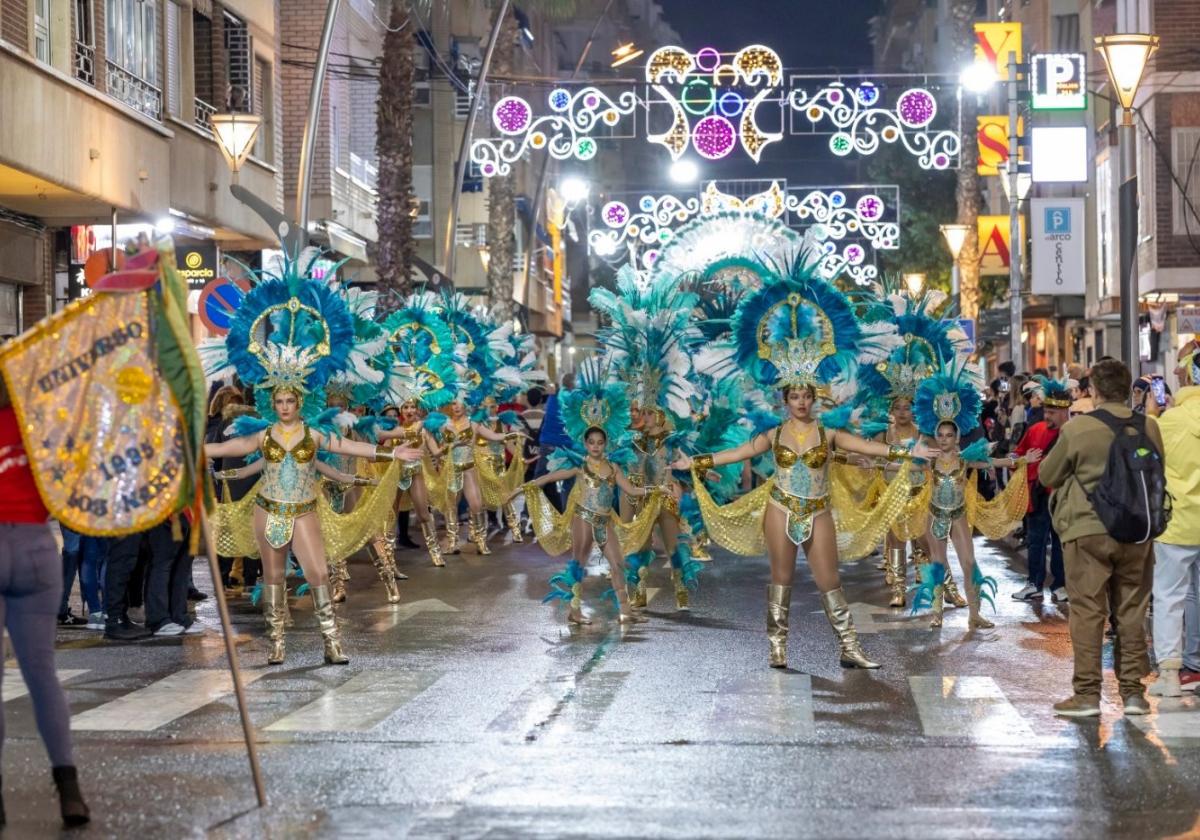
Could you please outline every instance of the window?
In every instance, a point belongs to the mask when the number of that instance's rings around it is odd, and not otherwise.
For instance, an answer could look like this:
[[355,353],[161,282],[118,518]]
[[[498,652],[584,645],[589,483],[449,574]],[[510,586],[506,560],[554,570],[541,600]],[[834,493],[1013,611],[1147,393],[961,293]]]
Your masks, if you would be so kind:
[[1178,186],[1172,183],[1173,231],[1176,235],[1200,234],[1200,127],[1172,128],[1172,168],[1177,178],[1186,188],[1187,202]]
[[262,119],[255,147],[254,156],[261,160],[269,163],[273,161],[274,142],[273,127],[274,106],[273,73],[271,62],[257,57],[255,63],[253,102],[257,113]]
[[193,7],[192,21],[194,89],[196,102],[197,122],[200,123],[201,103],[214,111],[217,100],[213,58],[213,25],[210,18]]
[[1101,300],[1116,295],[1117,284],[1116,223],[1117,192],[1112,176],[1113,158],[1111,153],[1096,163],[1096,196],[1097,234],[1099,249],[1099,284],[1098,295]]
[[1055,50],[1059,52],[1078,52],[1080,47],[1080,22],[1078,14],[1053,15],[1052,24],[1052,38]]
[[158,83],[157,61],[157,14],[154,0],[107,0],[106,10],[107,20],[107,49],[108,61],[153,86]]
[[430,69],[430,60],[428,52],[423,48],[417,46],[414,50],[414,106],[431,106]]
[[252,64],[253,60],[252,41],[246,23],[226,12],[223,18],[223,40],[227,63],[228,102],[223,97],[213,103],[221,102],[232,112],[253,112],[252,91]]
[[89,84],[95,84],[95,48],[93,11],[92,0],[74,0],[74,55],[73,70],[76,78]]
[[172,0],[166,0],[165,11],[166,43],[165,47],[166,87],[167,114],[177,118],[183,115],[182,100],[182,64],[180,49],[182,35],[180,7]]
[[51,36],[50,32],[51,0],[34,0],[33,7],[33,24],[34,54],[38,60],[47,64],[51,63]]

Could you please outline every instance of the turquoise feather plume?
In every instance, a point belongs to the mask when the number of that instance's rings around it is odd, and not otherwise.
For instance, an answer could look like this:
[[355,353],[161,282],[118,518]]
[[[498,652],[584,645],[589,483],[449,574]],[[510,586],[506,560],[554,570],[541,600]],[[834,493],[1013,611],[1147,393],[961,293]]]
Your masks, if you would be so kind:
[[995,577],[983,575],[978,564],[973,567],[972,576],[972,585],[978,594],[980,601],[986,601],[993,607],[993,611],[996,611],[996,606],[994,600],[998,587]]
[[929,563],[918,566],[918,582],[909,588],[908,592],[913,595],[912,608],[912,613],[916,613],[919,609],[931,608],[935,598],[935,590],[944,584],[946,569],[941,563]]

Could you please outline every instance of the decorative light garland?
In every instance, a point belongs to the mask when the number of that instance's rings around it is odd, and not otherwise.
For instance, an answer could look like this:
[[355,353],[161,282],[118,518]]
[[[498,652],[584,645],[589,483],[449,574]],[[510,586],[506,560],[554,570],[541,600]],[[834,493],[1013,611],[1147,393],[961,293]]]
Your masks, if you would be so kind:
[[936,98],[928,89],[917,87],[909,88],[900,93],[893,108],[877,107],[882,97],[880,88],[869,80],[852,87],[840,82],[833,82],[810,94],[809,90],[793,88],[786,99],[793,110],[802,114],[812,128],[829,121],[835,130],[829,138],[829,148],[837,156],[847,156],[851,154],[871,155],[880,148],[881,143],[901,142],[924,169],[945,170],[957,164],[961,143],[958,131],[950,129],[936,130],[932,125],[938,113]]
[[636,94],[631,90],[622,91],[615,100],[597,88],[588,86],[574,93],[562,88],[556,88],[548,95],[548,104],[554,113],[535,118],[533,108],[527,100],[517,96],[506,96],[499,100],[492,109],[492,123],[506,137],[480,139],[473,142],[470,149],[471,161],[479,166],[481,174],[485,177],[503,176],[509,174],[512,165],[530,150],[546,150],[554,159],[563,160],[573,158],[584,161],[592,159],[598,151],[596,139],[589,135],[597,125],[612,127],[618,124],[622,117],[633,113],[638,105]]

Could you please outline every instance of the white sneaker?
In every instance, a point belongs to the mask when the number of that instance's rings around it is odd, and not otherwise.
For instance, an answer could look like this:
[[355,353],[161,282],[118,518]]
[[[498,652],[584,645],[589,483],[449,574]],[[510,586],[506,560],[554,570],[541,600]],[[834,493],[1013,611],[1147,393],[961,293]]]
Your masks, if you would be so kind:
[[1024,601],[1041,600],[1041,590],[1031,584],[1026,584],[1023,588],[1012,595],[1013,600]]
[[204,633],[205,629],[204,625],[199,621],[195,621],[183,629],[183,635],[200,635]]
[[1064,587],[1058,587],[1052,591],[1051,600],[1055,603],[1064,604],[1069,603],[1069,599],[1067,591]]
[[177,636],[185,633],[185,628],[180,625],[173,622],[168,622],[153,632],[153,636]]

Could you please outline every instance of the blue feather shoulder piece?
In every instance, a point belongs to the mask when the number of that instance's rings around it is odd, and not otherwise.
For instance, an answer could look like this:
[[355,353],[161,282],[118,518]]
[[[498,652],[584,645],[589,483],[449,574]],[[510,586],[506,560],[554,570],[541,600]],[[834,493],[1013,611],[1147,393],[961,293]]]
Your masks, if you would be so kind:
[[423,422],[424,428],[432,434],[437,435],[447,423],[449,418],[444,413],[435,411],[428,414]]
[[262,418],[251,415],[242,415],[238,417],[227,427],[226,432],[234,437],[239,437],[252,435],[267,429],[271,426],[271,422]]
[[332,407],[323,411],[313,419],[309,426],[326,435],[333,435],[339,437],[343,436],[341,431],[334,421],[342,409],[336,407]]
[[987,440],[982,438],[969,445],[961,451],[960,456],[963,461],[972,462],[980,462],[987,461],[990,455],[992,444]]
[[506,410],[498,413],[497,418],[504,426],[514,426],[519,424],[520,420],[520,416],[515,410]]

